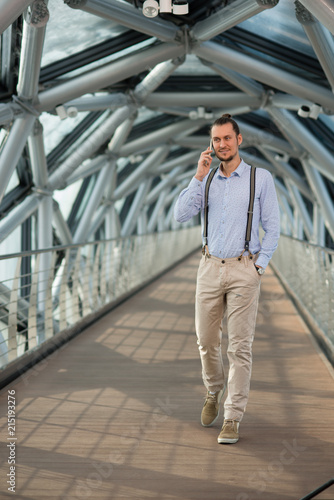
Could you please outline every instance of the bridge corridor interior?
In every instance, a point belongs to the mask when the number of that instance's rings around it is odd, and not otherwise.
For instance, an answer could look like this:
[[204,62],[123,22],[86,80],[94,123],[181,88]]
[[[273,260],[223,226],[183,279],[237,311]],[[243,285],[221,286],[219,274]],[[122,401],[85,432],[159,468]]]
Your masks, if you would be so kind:
[[[11,496],[6,474],[14,475],[17,499],[117,499],[216,500],[300,499],[333,478],[334,250],[334,5],[333,0],[248,0],[172,1],[163,0],[0,0],[0,359],[1,499]],[[245,434],[236,447],[217,447],[216,428],[202,430],[199,417],[204,396],[194,324],[194,297],[201,242],[200,217],[181,224],[173,217],[175,201],[194,175],[200,153],[209,146],[209,126],[225,112],[234,116],[244,136],[239,155],[248,163],[272,172],[280,207],[281,233],[278,248],[262,280],[255,344],[251,394],[244,423]],[[333,499],[333,486],[308,498]],[[16,470],[10,468],[9,453],[14,453]],[[9,417],[16,421],[15,431],[10,430]]]

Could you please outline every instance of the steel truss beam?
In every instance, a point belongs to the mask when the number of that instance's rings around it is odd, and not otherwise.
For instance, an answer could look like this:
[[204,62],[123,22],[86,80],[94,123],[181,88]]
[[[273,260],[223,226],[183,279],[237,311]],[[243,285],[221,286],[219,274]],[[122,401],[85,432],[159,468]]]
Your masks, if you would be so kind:
[[85,241],[90,230],[91,221],[99,205],[101,200],[107,184],[110,182],[110,178],[113,174],[113,171],[116,167],[116,160],[111,160],[102,169],[99,174],[93,190],[83,214],[81,218],[78,226],[75,232],[73,239],[74,243],[80,243]]
[[[8,104],[0,104],[0,125],[3,125],[8,124],[12,122],[14,118],[14,111],[13,106],[14,105],[6,103]],[[21,110],[22,114],[23,116],[23,110]]]
[[[113,184],[113,180],[117,166],[116,160],[119,150],[128,136],[132,127],[134,119],[134,115],[121,123],[115,131],[112,138],[109,143],[108,148],[110,157],[103,168],[101,170],[96,181],[95,185],[83,215],[76,230],[74,237],[74,242],[78,243],[86,239],[91,230],[91,222],[97,209],[101,202],[102,198],[109,186]],[[110,193],[108,191],[106,196],[110,197]]]
[[18,20],[11,25],[1,34],[0,61],[0,82],[3,90],[6,89],[5,92],[9,94],[14,92],[15,86],[17,82],[17,67],[19,59],[16,49],[16,45],[21,36],[21,20]]
[[181,166],[177,166],[167,175],[163,178],[161,180],[151,191],[147,196],[145,202],[146,205],[149,205],[156,201],[163,191],[166,191],[166,188],[170,187],[171,185],[175,184],[175,180],[179,174],[183,172],[185,168],[185,165]]
[[[333,65],[334,45],[333,37],[328,30],[315,19],[313,17],[306,8],[302,6],[300,2],[296,2],[296,16],[298,20],[302,25],[308,37],[329,82],[333,91],[334,87],[334,69]],[[334,2],[333,4],[333,16],[334,14]]]
[[31,0],[0,0],[0,10],[1,14],[0,19],[0,34],[2,34],[22,13],[31,3]]
[[243,92],[248,95],[261,99],[264,97],[265,92],[264,87],[253,79],[246,77],[238,72],[230,70],[216,64],[212,64],[207,62],[203,60],[202,62],[207,65],[218,74],[225,80],[228,81],[238,88]]
[[54,199],[53,202],[53,222],[57,232],[58,237],[60,238],[61,244],[66,245],[72,244],[73,242],[72,235],[60,209],[58,202],[57,203]]
[[[280,181],[275,180],[275,185],[277,189],[277,193],[280,204],[280,208],[284,215],[283,226],[286,234],[294,234],[294,218],[288,199],[290,197],[288,191],[278,182]],[[286,195],[287,192],[288,198]]]
[[277,92],[271,95],[268,95],[268,104],[274,107],[288,109],[286,110],[298,111],[302,105],[312,106],[313,102],[300,98],[299,98],[290,94],[284,94],[280,92]]
[[126,49],[131,48],[142,42],[148,40],[149,36],[139,33],[136,31],[124,31],[118,35],[96,44],[94,44],[78,52],[46,65],[41,68],[40,79],[39,81],[42,85],[48,82],[56,80],[58,78],[71,72],[107,57]]
[[92,93],[109,86],[117,82],[146,70],[146,69],[166,60],[176,58],[184,54],[184,47],[176,44],[168,43],[163,43],[145,49],[119,59],[92,71],[86,73],[38,94],[38,101],[35,106],[39,112],[50,110],[59,105],[88,93]]
[[170,148],[168,145],[164,145],[157,148],[142,162],[140,166],[135,169],[115,190],[113,196],[113,201],[121,199],[136,190],[137,186],[142,182],[146,175],[150,170],[154,170],[157,166],[161,164],[167,156]]
[[153,108],[155,110],[161,113],[169,115],[177,116],[188,117],[193,120],[195,120],[204,116],[206,120],[209,120],[209,117],[211,117],[211,121],[219,117],[224,113],[228,113],[235,116],[242,114],[246,114],[252,111],[251,107],[246,106],[242,107],[229,107],[227,106],[221,109],[217,109],[214,113],[210,112],[212,111],[206,112],[205,108],[201,107],[196,108],[169,108],[165,107]]
[[[35,189],[42,194],[38,207],[38,225],[38,249],[51,248],[53,244],[52,223],[53,206],[52,193],[42,189],[47,184],[48,176],[43,137],[43,128],[37,120],[32,134],[28,137],[28,144],[34,183],[36,187]],[[48,277],[50,272],[51,258],[51,253],[42,253],[40,263],[40,272],[38,278],[39,283],[38,288],[38,303],[40,308],[43,309],[45,305],[47,291]]]
[[75,108],[78,112],[106,110],[107,109],[114,110],[120,107],[126,106],[132,102],[129,96],[122,93],[114,93],[112,94],[108,94],[89,96],[79,97],[76,99],[66,102],[64,106],[66,110],[70,107]]
[[143,235],[147,233],[147,210],[145,209],[143,209],[140,213],[137,220],[137,231],[138,235]]
[[207,120],[203,119],[193,120],[187,119],[189,120],[182,120],[147,134],[143,137],[133,140],[121,148],[120,152],[120,156],[128,157],[129,156],[144,151],[148,149],[151,150],[158,145],[164,144],[175,136],[188,135],[197,130],[207,123]]
[[299,144],[303,146],[304,150],[310,153],[317,163],[317,168],[334,183],[334,174],[333,159],[332,155],[318,140],[300,121],[287,110],[280,109],[268,108],[268,112],[272,117],[274,121],[279,123],[293,139],[299,142]]
[[[81,219],[74,237],[75,242],[83,241],[86,236],[90,233],[90,223],[104,193],[106,186],[110,185],[112,179],[114,175],[114,170],[116,166],[116,160],[114,159],[106,166],[100,172],[92,194],[85,210],[84,216]],[[166,61],[155,66],[135,89],[133,93],[133,99],[140,104],[143,100],[161,84],[175,69],[180,64],[180,60]],[[108,151],[114,155],[119,153],[120,149],[127,137],[133,125],[134,116],[129,119],[125,120],[116,130],[114,135],[108,146]],[[113,193],[109,190],[107,194],[107,199],[113,199]],[[140,169],[136,169],[135,174],[137,174],[136,183],[140,177]],[[128,105],[129,112],[133,109]]]
[[183,59],[175,59],[170,61],[165,61],[155,66],[142,81],[141,83],[137,85],[133,93],[134,100],[141,104],[145,102],[146,98],[156,89],[175,71],[176,67],[180,65],[183,61]]
[[192,151],[182,155],[170,160],[168,160],[155,169],[156,174],[158,175],[169,172],[174,168],[178,166],[186,166],[197,163],[198,159],[198,151],[194,151],[193,153]]
[[[299,215],[302,221],[304,231],[309,241],[312,241],[313,237],[313,224],[310,216],[308,212],[299,190],[293,183],[293,182],[287,179],[286,184],[292,200],[293,204]],[[300,238],[303,239],[303,236]]]
[[[165,93],[154,92],[148,96],[142,104],[150,108],[172,107],[174,106],[178,108],[186,106],[197,108],[200,101],[201,105],[211,108],[216,106],[218,101],[221,107],[228,106],[243,106],[253,108],[257,108],[261,106],[262,100],[252,95],[247,96],[242,92],[213,92],[207,93],[193,92],[189,93],[181,92],[163,92]],[[130,96],[120,93],[116,93],[111,95],[93,96],[89,97],[87,96],[72,100],[64,104],[65,108],[74,107],[80,112],[85,111],[112,109],[118,108],[133,102]],[[6,112],[5,119],[9,119],[7,117],[8,110],[3,110]],[[178,65],[178,60],[174,60],[173,63]],[[301,104],[306,103],[303,100]]]
[[8,214],[6,218],[0,221],[0,242],[4,241],[12,232],[34,213],[37,209],[41,199],[43,195],[35,193],[26,198],[21,204],[16,207]]
[[281,69],[276,68],[272,65],[258,60],[255,63],[252,57],[226,46],[219,45],[218,43],[210,41],[201,44],[194,47],[194,51],[197,56],[208,61],[238,72],[242,68],[244,75],[283,91],[290,94],[321,104],[325,108],[334,111],[334,97],[332,92],[321,86]]
[[316,0],[318,1],[310,0],[300,0],[301,5],[302,4],[334,35],[334,0]]
[[324,247],[325,245],[325,225],[323,215],[321,209],[321,207],[316,203],[314,203],[313,208],[313,220],[314,236],[313,243]]
[[90,176],[99,171],[105,166],[108,161],[108,155],[104,154],[105,155],[100,155],[94,158],[86,164],[80,166],[67,178],[65,182],[66,186],[67,186],[87,177]]
[[[163,190],[160,194],[157,201],[155,205],[152,213],[149,219],[147,226],[147,231],[149,232],[153,232],[156,228],[159,219],[161,219],[164,212],[164,207],[166,198],[169,190]],[[161,226],[160,224],[160,228],[158,226],[158,230],[163,228]]]
[[30,114],[26,114],[23,118],[17,118],[14,122],[11,128],[6,141],[1,152],[0,161],[0,202],[1,202],[9,182],[25,147],[27,139],[31,131],[36,118],[36,117]]
[[329,194],[324,181],[319,171],[312,166],[307,159],[301,159],[302,164],[309,183],[315,195],[318,204],[321,208],[323,216],[324,216],[325,224],[333,240],[334,240],[334,209],[333,202]]
[[305,181],[291,166],[276,154],[276,155],[267,150],[263,147],[258,147],[259,150],[263,155],[276,169],[280,176],[284,178],[290,179],[303,195],[313,202],[315,201],[314,195]]
[[151,187],[152,182],[153,178],[149,176],[149,178],[142,180],[136,192],[136,194],[132,203],[130,209],[122,226],[121,232],[121,236],[126,236],[131,235],[138,222],[138,218],[140,214],[145,201],[145,199]]
[[166,198],[166,205],[167,207],[169,203],[170,204],[170,208],[169,208],[167,213],[165,216],[164,224],[163,225],[162,230],[167,230],[172,227],[174,221],[176,222],[174,218],[174,209],[179,193],[186,187],[189,182],[189,179],[185,179],[187,180],[180,181],[179,185],[170,191]]
[[229,106],[227,107],[242,106],[247,106],[257,108],[261,106],[261,99],[256,97],[246,95],[242,92],[234,91],[236,92],[212,92],[208,93],[198,92],[156,92],[152,94],[145,100],[145,104],[147,107],[156,108],[162,106],[166,106],[170,107],[175,106],[179,107],[188,106],[197,108],[199,105],[211,108],[216,107],[219,102],[219,107]]
[[271,0],[267,1],[255,0],[236,0],[235,2],[221,9],[220,10],[204,20],[197,23],[190,33],[191,37],[198,41],[203,41],[208,40],[229,29],[239,23],[261,12],[265,9],[271,8],[277,5],[279,0]]
[[98,149],[98,148],[110,138],[118,126],[134,112],[134,108],[127,106],[116,111],[101,124],[81,146],[68,157],[62,165],[58,167],[50,177],[47,187],[50,190],[62,189],[62,188],[66,187],[66,180],[82,163],[86,159],[92,156]]
[[23,25],[23,30],[20,62],[18,86],[17,87],[18,96],[24,100],[30,100],[34,98],[37,92],[43,46],[46,26],[49,16],[46,6],[47,1],[44,0],[45,6],[44,16],[39,21],[37,27],[32,20],[34,20],[28,12],[26,12]]

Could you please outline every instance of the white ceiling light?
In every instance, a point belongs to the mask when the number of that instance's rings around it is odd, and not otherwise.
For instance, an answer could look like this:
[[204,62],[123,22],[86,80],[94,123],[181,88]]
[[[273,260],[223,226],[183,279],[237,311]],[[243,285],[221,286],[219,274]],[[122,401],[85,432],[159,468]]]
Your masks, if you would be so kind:
[[172,0],[160,0],[160,4],[155,0],[145,0],[143,4],[143,14],[147,17],[152,18],[157,16],[160,10],[161,13],[172,13],[176,15],[184,15],[189,13],[189,7],[188,2],[180,0],[176,0],[172,5]]
[[159,11],[159,5],[157,1],[155,0],[146,0],[143,5],[143,14],[147,17],[151,17],[149,18],[155,17],[158,15]]
[[189,13],[189,7],[188,2],[182,1],[178,1],[173,4],[173,14],[178,15],[184,15]]
[[163,13],[171,13],[172,11],[172,4],[171,0],[160,0],[160,12]]

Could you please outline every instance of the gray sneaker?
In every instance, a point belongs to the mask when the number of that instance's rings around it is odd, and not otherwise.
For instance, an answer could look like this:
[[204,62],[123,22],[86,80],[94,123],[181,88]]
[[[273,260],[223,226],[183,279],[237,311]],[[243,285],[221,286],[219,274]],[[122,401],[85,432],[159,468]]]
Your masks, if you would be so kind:
[[201,416],[201,423],[203,427],[208,427],[214,424],[217,419],[219,415],[219,409],[221,401],[225,391],[225,387],[219,391],[212,395],[208,390],[202,411]]

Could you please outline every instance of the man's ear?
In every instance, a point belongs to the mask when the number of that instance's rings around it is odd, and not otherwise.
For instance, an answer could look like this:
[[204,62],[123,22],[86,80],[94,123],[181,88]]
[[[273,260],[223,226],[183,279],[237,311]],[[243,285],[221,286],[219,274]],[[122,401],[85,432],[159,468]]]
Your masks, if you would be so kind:
[[238,146],[240,146],[243,140],[242,136],[240,133],[237,137],[238,142]]

